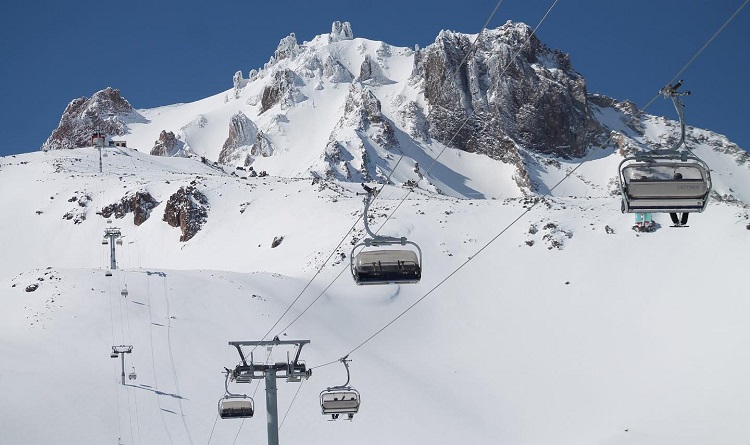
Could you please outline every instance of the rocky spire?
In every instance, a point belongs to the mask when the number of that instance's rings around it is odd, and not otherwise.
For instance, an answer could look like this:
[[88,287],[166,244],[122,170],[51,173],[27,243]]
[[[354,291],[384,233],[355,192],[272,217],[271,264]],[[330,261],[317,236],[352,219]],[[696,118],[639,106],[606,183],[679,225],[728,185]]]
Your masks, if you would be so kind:
[[334,21],[332,25],[331,31],[329,35],[329,43],[337,42],[344,40],[349,40],[353,39],[353,34],[350,22],[344,22]]

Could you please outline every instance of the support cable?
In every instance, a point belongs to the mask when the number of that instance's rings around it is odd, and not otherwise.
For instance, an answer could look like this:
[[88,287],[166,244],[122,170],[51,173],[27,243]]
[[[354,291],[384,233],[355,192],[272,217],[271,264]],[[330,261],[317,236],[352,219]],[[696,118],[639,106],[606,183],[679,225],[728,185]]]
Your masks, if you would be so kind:
[[[363,218],[364,214],[361,214],[346,234],[333,250],[299,294],[292,302],[263,337],[262,340],[265,340],[291,309],[297,302],[330,260],[349,235],[355,228]],[[472,52],[482,33],[497,11],[503,0],[499,0],[480,31],[471,48],[458,67],[459,71],[467,61],[469,56]],[[377,197],[390,182],[392,176],[395,172],[397,167],[402,161],[407,151],[405,149],[402,153],[373,199],[373,202]],[[340,273],[336,278],[342,274]],[[257,346],[252,349],[255,350]]]
[[[551,5],[530,34],[528,38],[520,47],[504,67],[499,77],[502,77],[513,61],[520,53],[530,40],[558,2],[560,0],[554,0]],[[438,159],[452,143],[453,141],[469,120],[472,115],[468,115],[462,122],[459,127],[453,134],[448,142],[433,160],[433,161],[418,180],[417,185],[429,172],[436,164]],[[466,54],[457,69],[457,71],[461,69],[475,49],[479,39],[499,7],[503,0],[500,0],[497,4],[474,41],[471,48]],[[341,275],[346,268],[344,268],[324,290],[290,323],[280,332],[285,331],[301,317],[330,287]],[[413,191],[413,186],[400,200],[398,204],[381,225],[378,232],[382,229]],[[382,187],[375,195],[373,202],[383,189]],[[359,221],[358,219],[355,226]]]
[[[438,288],[452,277],[502,235],[532,210],[547,197],[561,184],[588,161],[584,160],[571,169],[571,170],[542,196],[534,201],[530,206],[496,235],[446,277],[411,305],[365,340],[342,357],[346,357],[358,350],[381,333],[434,292]],[[716,37],[728,24],[750,0],[746,0],[738,9],[719,29],[699,51],[693,57],[673,79],[678,77]],[[309,368],[314,369],[337,363],[342,359],[338,359],[322,364]],[[653,102],[652,99],[641,111],[645,111]],[[614,133],[618,132],[625,126],[624,121]],[[607,142],[607,144],[613,139],[613,134]]]

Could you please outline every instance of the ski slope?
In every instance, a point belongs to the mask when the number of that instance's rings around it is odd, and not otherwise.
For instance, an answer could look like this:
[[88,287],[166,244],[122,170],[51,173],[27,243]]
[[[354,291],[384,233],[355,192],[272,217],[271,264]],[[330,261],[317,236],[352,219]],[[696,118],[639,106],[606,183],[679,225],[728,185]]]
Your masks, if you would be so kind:
[[[408,190],[387,186],[373,205],[371,226],[384,234],[408,236],[424,250],[423,280],[415,285],[356,287],[347,269],[352,238],[363,234],[361,223],[345,237],[363,209],[357,186],[278,177],[244,179],[191,159],[157,158],[130,150],[111,150],[100,175],[96,150],[82,149],[0,158],[3,254],[0,263],[0,443],[59,443],[190,444],[265,443],[264,386],[231,384],[230,390],[255,396],[256,417],[242,421],[217,419],[217,402],[224,393],[224,368],[236,365],[239,357],[228,341],[259,340],[268,332],[283,339],[310,339],[301,357],[314,372],[303,384],[278,381],[281,443],[359,443],[666,444],[742,443],[749,440],[750,356],[743,342],[749,334],[746,267],[750,262],[749,210],[740,202],[711,202],[705,213],[691,215],[689,228],[671,229],[666,215],[655,215],[657,231],[648,235],[632,232],[632,216],[619,213],[619,197],[608,192],[616,156],[591,156],[570,179],[571,191],[547,198],[531,209],[528,198],[458,199],[417,190],[401,203]],[[96,211],[134,190],[148,190],[160,203],[145,223],[135,227],[132,214],[112,222],[123,231],[123,246],[116,246],[119,269],[107,278],[108,248],[99,242],[107,223]],[[210,200],[209,220],[191,241],[179,243],[179,230],[161,221],[168,195],[193,181]],[[353,386],[362,393],[362,408],[352,421],[329,422],[320,414],[319,391],[346,381],[344,366],[329,363],[350,353]],[[716,187],[743,198],[749,193],[746,168],[718,154],[711,161]],[[126,375],[135,369],[138,378],[120,385],[120,359],[109,358],[112,345],[133,344],[133,353],[126,356]],[[91,197],[80,225],[62,216],[81,207],[69,198],[85,193]],[[342,240],[333,257],[310,284],[313,275]],[[285,352],[277,349],[270,361],[285,361]],[[271,249],[273,237],[284,235],[282,245]],[[539,177],[549,189],[557,177]],[[256,351],[256,361],[264,360],[266,351]]]

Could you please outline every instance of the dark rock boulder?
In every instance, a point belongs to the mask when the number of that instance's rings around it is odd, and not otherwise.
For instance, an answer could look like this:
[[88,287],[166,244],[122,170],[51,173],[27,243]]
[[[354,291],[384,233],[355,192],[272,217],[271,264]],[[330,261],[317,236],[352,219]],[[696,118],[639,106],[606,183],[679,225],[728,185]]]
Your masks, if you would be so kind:
[[151,155],[160,156],[169,156],[169,157],[177,155],[184,149],[184,143],[178,139],[172,131],[168,131],[162,130],[160,134],[159,139],[155,141],[154,146],[150,152]]
[[124,196],[120,201],[104,207],[98,214],[105,218],[109,218],[114,215],[118,219],[124,218],[128,213],[132,212],[134,219],[134,225],[139,226],[149,218],[152,209],[159,205],[159,202],[154,199],[147,191],[139,191],[138,192]]
[[179,227],[182,233],[180,237],[180,242],[185,242],[191,239],[200,230],[207,220],[209,206],[207,197],[204,195],[193,186],[182,187],[168,199],[164,213],[163,220],[173,227]]

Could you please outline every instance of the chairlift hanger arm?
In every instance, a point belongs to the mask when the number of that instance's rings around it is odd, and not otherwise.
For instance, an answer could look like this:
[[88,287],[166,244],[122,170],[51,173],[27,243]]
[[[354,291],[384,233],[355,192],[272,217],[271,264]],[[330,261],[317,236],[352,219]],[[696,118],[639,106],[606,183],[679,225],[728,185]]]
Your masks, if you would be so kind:
[[369,187],[363,183],[362,186],[367,192],[363,201],[365,206],[363,217],[365,230],[370,239],[371,240],[365,240],[366,245],[390,244],[394,244],[398,243],[404,245],[406,241],[405,237],[398,238],[379,235],[370,230],[368,214],[370,205],[379,192],[376,189]]

